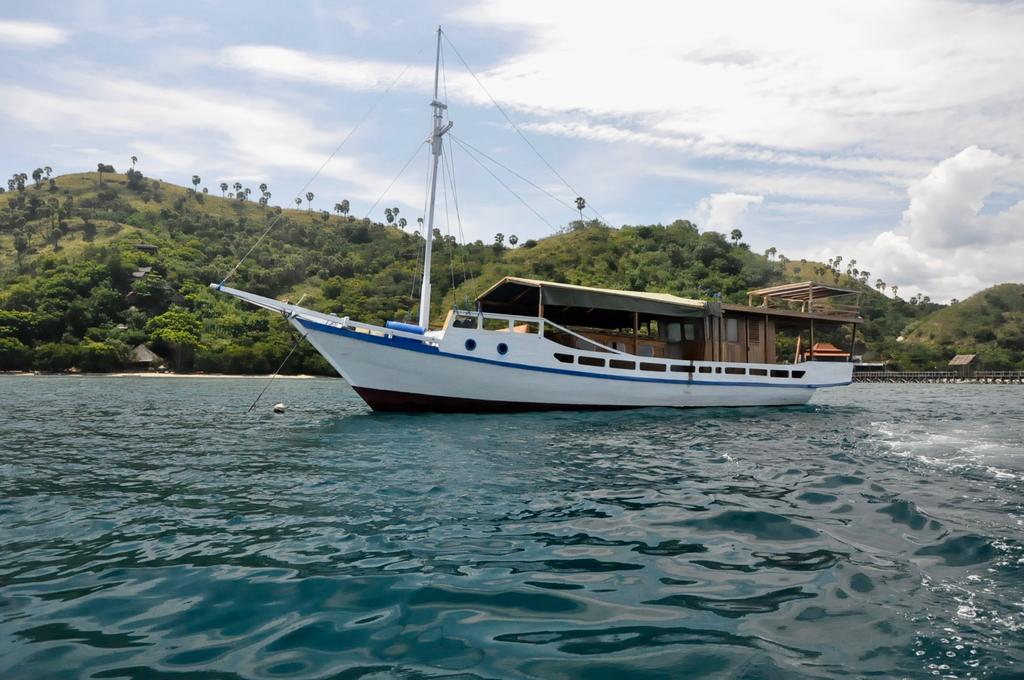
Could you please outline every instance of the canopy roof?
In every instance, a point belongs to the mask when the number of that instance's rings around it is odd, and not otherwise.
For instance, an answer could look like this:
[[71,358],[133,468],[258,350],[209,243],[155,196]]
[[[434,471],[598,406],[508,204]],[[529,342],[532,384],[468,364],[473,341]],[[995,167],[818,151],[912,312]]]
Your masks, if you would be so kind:
[[505,277],[476,298],[484,311],[513,314],[526,313],[536,315],[541,304],[547,309],[554,307],[569,308],[587,311],[623,312],[665,316],[703,316],[711,312],[711,303],[700,300],[684,298],[665,293],[654,293],[587,287],[570,284],[516,277]]
[[857,295],[858,291],[846,289],[817,282],[806,281],[797,283],[790,283],[749,291],[749,295],[753,296],[786,300],[801,301],[816,300],[845,295]]
[[962,355],[957,355],[953,357],[948,364],[950,366],[961,366],[970,365],[975,359],[977,355],[975,354],[966,354]]

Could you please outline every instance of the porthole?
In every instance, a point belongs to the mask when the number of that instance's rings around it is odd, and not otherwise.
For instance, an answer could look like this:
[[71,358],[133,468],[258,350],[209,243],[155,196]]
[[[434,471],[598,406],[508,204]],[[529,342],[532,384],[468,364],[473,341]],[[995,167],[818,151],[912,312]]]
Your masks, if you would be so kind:
[[470,338],[465,341],[465,346],[466,350],[471,351],[475,351],[477,344],[475,340]]
[[497,351],[499,355],[506,355],[509,349],[507,344],[502,342],[497,345]]

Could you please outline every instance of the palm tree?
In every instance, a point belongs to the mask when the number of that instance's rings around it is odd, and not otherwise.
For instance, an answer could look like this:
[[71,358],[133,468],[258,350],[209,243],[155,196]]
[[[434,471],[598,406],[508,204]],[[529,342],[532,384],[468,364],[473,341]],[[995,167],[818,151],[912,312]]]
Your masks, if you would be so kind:
[[878,278],[875,283],[875,288],[884,294],[886,287],[886,283],[882,279]]
[[386,208],[384,212],[386,221],[389,225],[394,224],[395,218],[392,208]]
[[99,183],[101,187],[103,183],[102,175],[105,170],[105,165],[102,163],[97,163],[97,171],[99,174]]
[[233,185],[236,194],[242,191],[243,185],[239,182],[236,181]]
[[743,237],[742,232],[738,229],[733,229],[730,233],[730,237],[736,246]]
[[219,186],[222,192],[222,196],[224,196],[229,186],[227,182],[221,182]]
[[311,204],[315,197],[314,193],[310,191],[306,193],[305,197],[307,202],[307,211],[311,211]]
[[898,288],[900,288],[896,285],[891,286],[891,288],[893,295],[894,299],[898,299]]
[[341,201],[341,214],[347,216],[350,209],[350,205],[349,200],[345,199]]
[[515,247],[517,244],[519,240],[517,236],[513,234],[508,237],[508,242],[510,246]]
[[341,208],[341,203],[335,203],[333,208],[334,212],[335,212],[340,215],[342,211]]
[[392,209],[392,213],[395,219],[397,220],[400,211],[398,207],[393,207]]
[[301,197],[296,197],[294,200],[298,208],[300,205],[301,207],[302,199]]
[[773,246],[768,248],[765,252],[765,256],[770,260],[774,259],[774,257],[777,253],[777,249]]
[[37,189],[41,184],[41,180],[43,173],[42,168],[36,168],[32,173],[32,178],[35,183]]
[[402,229],[404,230],[407,225],[407,220],[403,217],[398,220],[398,226]]
[[243,192],[244,200],[248,199],[251,193],[251,189],[247,187],[246,187]]
[[504,244],[504,238],[505,240],[504,234],[500,232],[496,234],[494,239],[496,248],[502,248]]
[[48,180],[50,179],[52,172],[52,168],[49,166],[45,166],[44,165],[43,170],[45,174],[45,178]]
[[195,188],[194,189],[194,193],[198,191],[198,186],[201,182],[201,179],[199,175],[193,175],[191,181]]
[[134,170],[136,164],[138,160],[139,159],[135,156],[133,154],[130,158],[132,165],[132,169]]
[[265,182],[260,184],[258,188],[260,189],[262,195],[263,194],[267,193],[268,186]]

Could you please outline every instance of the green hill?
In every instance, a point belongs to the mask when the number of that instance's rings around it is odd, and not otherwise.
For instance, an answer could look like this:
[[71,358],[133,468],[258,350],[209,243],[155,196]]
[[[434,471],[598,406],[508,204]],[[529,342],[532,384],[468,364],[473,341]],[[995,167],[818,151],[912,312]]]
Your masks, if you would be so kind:
[[[13,176],[7,192],[0,194],[0,369],[117,370],[130,366],[131,348],[145,342],[177,369],[245,373],[274,371],[293,344],[294,336],[282,318],[251,310],[235,299],[211,292],[206,284],[221,280],[263,233],[267,235],[230,279],[231,285],[269,296],[303,300],[303,305],[372,322],[411,318],[417,298],[422,239],[415,231],[415,216],[392,215],[394,226],[320,210],[283,209],[266,204],[271,195],[234,185],[207,193],[151,179],[134,170],[121,174],[105,171],[37,179]],[[439,320],[453,304],[471,304],[474,296],[502,276],[512,274],[589,285],[668,292],[691,297],[708,297],[719,292],[726,301],[745,301],[747,289],[789,280],[819,279],[863,289],[865,355],[915,361],[895,339],[939,307],[919,298],[909,302],[884,295],[867,285],[869,273],[822,264],[753,253],[742,241],[677,220],[674,224],[610,228],[595,222],[574,222],[552,237],[515,244],[515,225],[501,224],[493,242],[460,244],[447,235],[435,243],[433,317]],[[287,365],[286,372],[332,373],[320,357],[304,342]],[[341,204],[315,197],[313,206],[343,208]]]
[[981,291],[964,300],[937,311],[920,321],[906,338],[905,342],[912,352],[928,357],[933,364],[942,365],[954,354],[977,353],[985,369],[1000,370],[1024,367],[1024,284],[1005,283]]

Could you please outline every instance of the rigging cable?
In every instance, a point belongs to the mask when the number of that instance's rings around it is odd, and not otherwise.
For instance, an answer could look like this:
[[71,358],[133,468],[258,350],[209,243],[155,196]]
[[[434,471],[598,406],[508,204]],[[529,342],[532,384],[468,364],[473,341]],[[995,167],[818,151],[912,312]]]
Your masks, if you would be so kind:
[[[421,269],[421,265],[424,253],[422,248],[416,248],[416,264],[414,270],[414,276],[411,284],[410,299],[411,303],[406,315],[407,322],[411,319],[413,308],[419,300],[416,294],[416,286],[422,275]],[[424,182],[423,201],[421,216],[418,220],[422,221],[426,215],[429,192],[432,159],[429,153],[427,156],[427,163]],[[424,229],[426,222],[420,222],[420,231]]]
[[532,212],[554,232],[557,233],[558,230],[535,209],[517,193],[512,189],[492,171],[477,158],[457,139],[453,140],[462,147],[469,157],[473,160],[525,206],[528,209]]
[[367,219],[372,212],[379,204],[419,153],[424,146],[425,142],[419,142],[413,153],[388,185],[386,189],[381,193],[362,219]]
[[[516,132],[530,148],[534,153],[563,184],[576,196],[581,196],[572,186],[544,157],[529,140],[507,113],[486,88],[480,79],[466,61],[445,32],[441,32],[445,40],[473,78],[490,100]],[[609,224],[595,208],[588,206],[602,222]]]
[[575,212],[576,208],[540,186],[536,184],[513,169],[503,164],[499,161],[488,155],[465,140],[459,139],[460,143],[472,149],[476,153],[490,161],[549,197],[559,204]]
[[[376,109],[381,102],[404,76],[427,47],[423,46],[402,70],[398,75],[377,98],[366,112],[310,178],[296,194],[292,199],[302,196],[306,190],[321,173],[328,164]],[[221,281],[218,285],[222,286],[238,269],[241,265],[263,241],[284,214],[283,209],[269,225],[256,242],[242,257]]]
[[[448,143],[449,153],[442,158],[447,158],[450,166],[450,175],[452,187],[453,197],[458,229],[458,238],[464,247],[462,251],[463,277],[463,283],[467,282],[470,278],[471,271],[468,262],[466,243],[461,217],[457,192],[457,185],[455,177],[454,160],[454,148],[449,138]],[[468,295],[464,301],[467,308],[469,307]]]
[[[465,238],[462,226],[458,201],[454,162],[454,149],[450,140],[442,139],[442,164],[447,163],[448,176],[452,189],[452,194],[458,226],[458,243],[464,244],[461,252],[463,279],[464,284],[469,278],[469,270],[465,245]],[[447,81],[447,74],[445,52],[440,50],[441,72],[444,96],[444,102],[446,105],[448,100]],[[450,250],[450,260],[453,273],[453,306],[455,305],[456,299],[454,288],[454,256]],[[444,145],[447,140],[448,154],[444,154]],[[449,218],[448,229],[450,237],[450,220]],[[468,296],[465,305],[468,309]],[[446,198],[446,216],[447,214],[447,196]]]
[[442,147],[442,183],[445,217],[446,233],[449,238],[446,241],[449,258],[451,283],[451,287],[453,298],[453,308],[455,305],[455,277],[454,254],[452,245],[450,217],[448,197],[448,180],[447,165],[444,161],[443,146]]
[[279,374],[282,369],[302,341],[307,337],[306,334],[301,334],[297,339],[275,372],[271,375],[266,384],[254,401],[246,411],[247,414],[252,411],[270,386],[275,377]]

